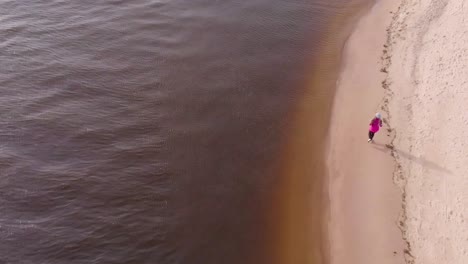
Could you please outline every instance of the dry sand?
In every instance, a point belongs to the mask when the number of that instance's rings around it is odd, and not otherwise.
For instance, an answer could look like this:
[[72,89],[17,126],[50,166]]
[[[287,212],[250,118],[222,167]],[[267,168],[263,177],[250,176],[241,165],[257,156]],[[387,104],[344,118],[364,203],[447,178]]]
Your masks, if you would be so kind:
[[386,80],[387,86],[388,109],[391,116],[390,123],[397,133],[393,142],[395,148],[393,153],[398,163],[395,180],[404,193],[404,213],[401,224],[411,253],[407,257],[407,263],[436,264],[444,263],[455,264],[468,264],[468,64],[468,2],[457,0],[427,0],[423,1],[409,0],[403,1],[399,10],[395,14],[389,33],[387,52],[389,56],[384,62],[389,72]]
[[[468,2],[456,0],[380,0],[361,20],[345,46],[344,64],[337,87],[330,131],[328,166],[329,170],[330,216],[329,223],[331,264],[373,263],[468,264],[468,91]],[[369,121],[377,110],[384,114],[385,126],[377,135],[375,144],[368,144],[366,134]]]

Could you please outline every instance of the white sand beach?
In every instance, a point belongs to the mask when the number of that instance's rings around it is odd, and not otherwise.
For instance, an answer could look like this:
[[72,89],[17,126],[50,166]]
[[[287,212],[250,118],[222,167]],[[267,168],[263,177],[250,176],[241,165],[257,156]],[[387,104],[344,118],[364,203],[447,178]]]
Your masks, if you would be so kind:
[[389,59],[384,63],[388,64],[389,74],[387,78],[388,86],[389,109],[391,116],[390,124],[397,132],[394,142],[396,159],[399,164],[396,181],[401,188],[405,197],[404,203],[405,215],[403,225],[404,235],[410,247],[411,256],[407,257],[408,263],[440,263],[463,264],[468,263],[468,2],[455,0],[445,1],[404,1],[395,16],[389,35]]
[[[381,0],[361,19],[346,45],[342,72],[338,84],[329,139],[330,209],[329,229],[330,235],[330,255],[332,263],[371,263],[464,264],[468,262],[468,2],[456,0]],[[376,135],[375,144],[367,144],[367,124],[377,110],[383,113],[385,123],[383,129]]]

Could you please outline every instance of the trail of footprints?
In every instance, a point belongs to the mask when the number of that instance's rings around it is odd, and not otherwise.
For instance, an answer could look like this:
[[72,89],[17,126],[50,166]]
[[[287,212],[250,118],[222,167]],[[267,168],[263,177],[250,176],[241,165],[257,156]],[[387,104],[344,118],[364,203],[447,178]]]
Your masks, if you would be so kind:
[[[386,145],[395,161],[396,166],[394,172],[394,182],[401,188],[402,194],[402,206],[400,216],[397,224],[402,234],[403,239],[405,243],[404,253],[404,257],[407,264],[413,264],[415,263],[410,244],[408,238],[406,222],[407,220],[406,195],[406,179],[403,173],[402,167],[399,161],[398,153],[395,150],[394,145],[394,141],[397,135],[396,130],[392,128],[391,123],[392,116],[389,110],[389,102],[393,99],[394,93],[391,89],[391,82],[388,71],[392,63],[392,58],[393,46],[397,40],[402,40],[406,39],[402,35],[406,29],[406,18],[409,13],[408,11],[408,0],[402,0],[400,5],[395,12],[390,12],[392,15],[392,20],[389,27],[386,29],[387,33],[387,38],[382,50],[381,62],[382,66],[380,71],[385,74],[385,78],[381,83],[382,88],[385,90],[383,98],[380,105],[382,111],[386,113],[387,118],[382,121],[388,126],[387,134],[391,139],[390,143]],[[394,255],[398,254],[395,250]]]

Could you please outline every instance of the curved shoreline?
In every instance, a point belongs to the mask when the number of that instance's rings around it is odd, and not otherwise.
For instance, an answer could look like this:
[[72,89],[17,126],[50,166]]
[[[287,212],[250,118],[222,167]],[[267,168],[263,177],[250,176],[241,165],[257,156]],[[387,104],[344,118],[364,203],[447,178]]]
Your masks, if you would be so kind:
[[[330,226],[332,263],[407,263],[466,263],[468,259],[468,229],[466,229],[468,172],[468,119],[466,115],[468,95],[468,63],[466,59],[468,38],[468,22],[465,18],[468,8],[463,2],[451,0],[436,0],[424,1],[402,0],[398,1],[380,0],[360,22],[347,44],[344,66],[337,89],[332,121],[329,153],[331,216]],[[383,111],[386,131],[377,134],[377,144],[364,144],[366,120],[375,111]]]
[[343,65],[336,91],[330,128],[328,155],[330,210],[329,230],[331,263],[339,264],[344,263],[356,264],[377,263],[404,263],[405,247],[397,223],[402,204],[400,191],[393,182],[393,174],[395,167],[395,161],[388,153],[388,146],[391,142],[394,131],[388,125],[388,115],[384,115],[386,125],[376,137],[376,144],[367,144],[366,130],[370,117],[381,108],[385,94],[382,85],[386,73],[381,64],[382,49],[387,39],[386,31],[392,20],[391,13],[398,7],[399,1],[382,0],[375,3],[365,16],[361,18],[347,42],[344,51]]
[[[302,98],[291,115],[291,123],[284,147],[280,167],[282,178],[278,185],[277,192],[274,199],[275,211],[271,216],[275,219],[276,230],[274,256],[275,263],[330,263],[329,247],[329,240],[327,222],[329,218],[328,183],[326,160],[327,139],[329,134],[329,126],[337,79],[341,70],[344,47],[356,24],[372,3],[367,0],[353,1],[343,8],[343,11],[331,19],[326,29],[327,34],[321,39],[321,46],[318,57],[313,59],[311,74],[306,79],[305,88]],[[313,98],[322,98],[319,101]]]

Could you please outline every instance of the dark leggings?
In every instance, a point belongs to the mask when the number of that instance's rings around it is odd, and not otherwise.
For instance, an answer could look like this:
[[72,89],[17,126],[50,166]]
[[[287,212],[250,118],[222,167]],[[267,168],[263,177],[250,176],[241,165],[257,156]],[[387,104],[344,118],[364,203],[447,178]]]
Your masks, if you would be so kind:
[[368,138],[372,140],[375,134],[374,132],[369,131],[368,136],[370,137]]

